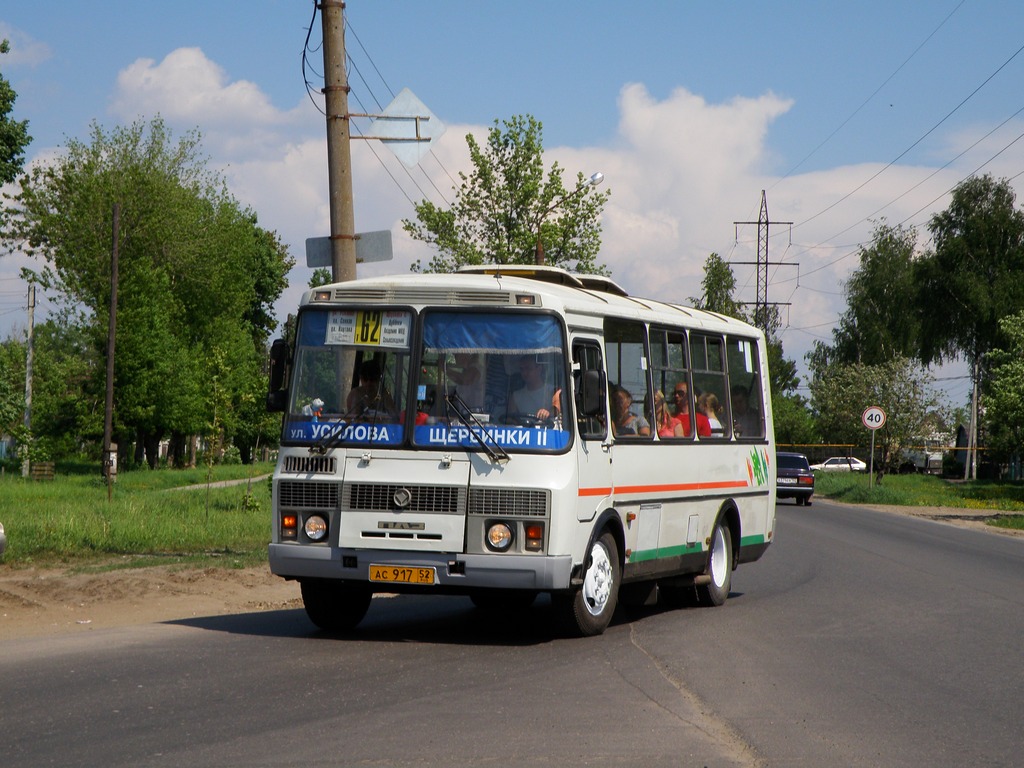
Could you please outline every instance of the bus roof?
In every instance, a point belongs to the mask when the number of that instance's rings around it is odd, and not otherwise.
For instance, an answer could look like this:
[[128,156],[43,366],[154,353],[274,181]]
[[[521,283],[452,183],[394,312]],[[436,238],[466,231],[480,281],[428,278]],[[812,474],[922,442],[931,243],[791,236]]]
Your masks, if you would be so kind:
[[760,335],[760,331],[741,320],[671,302],[632,296],[606,276],[571,273],[558,267],[523,265],[484,265],[460,268],[456,273],[402,274],[364,278],[321,286],[307,291],[302,300],[301,305],[314,304],[321,301],[341,302],[457,306],[509,306],[531,304],[530,295],[541,297],[540,306],[561,308],[564,312],[600,316],[616,316],[658,322],[681,321],[689,325]]

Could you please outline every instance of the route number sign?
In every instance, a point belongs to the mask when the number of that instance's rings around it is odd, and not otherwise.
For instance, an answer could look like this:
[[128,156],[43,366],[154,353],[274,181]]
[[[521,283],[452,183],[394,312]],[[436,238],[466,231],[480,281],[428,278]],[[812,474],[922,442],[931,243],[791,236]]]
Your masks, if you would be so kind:
[[884,426],[886,419],[886,415],[883,409],[877,406],[873,406],[866,408],[862,415],[862,422],[867,429],[876,430]]

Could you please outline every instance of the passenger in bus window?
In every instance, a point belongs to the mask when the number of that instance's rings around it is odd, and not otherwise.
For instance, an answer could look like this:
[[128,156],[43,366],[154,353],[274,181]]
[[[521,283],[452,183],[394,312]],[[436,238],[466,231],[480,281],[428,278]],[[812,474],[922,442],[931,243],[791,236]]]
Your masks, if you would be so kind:
[[456,367],[447,370],[447,377],[457,385],[457,391],[461,399],[474,410],[482,408],[484,400],[484,380],[475,354],[469,353],[454,353]]
[[632,396],[625,388],[617,387],[612,391],[613,433],[617,436],[650,436],[650,426],[646,419],[633,413],[630,409],[632,402]]
[[734,430],[739,437],[754,437],[761,436],[760,418],[757,412],[750,409],[749,398],[747,389],[741,385],[734,385],[731,390],[732,411],[734,422]]
[[682,423],[670,413],[666,403],[665,396],[661,390],[656,390],[654,400],[654,410],[655,424],[659,436],[663,438],[680,437],[685,437],[685,432]]
[[362,362],[359,369],[359,385],[350,391],[346,400],[347,413],[357,416],[367,410],[373,410],[394,412],[394,404],[387,392],[381,387],[381,371],[380,364],[374,359],[367,359]]
[[723,425],[719,418],[722,409],[716,395],[712,392],[704,392],[698,399],[698,410],[707,417],[712,434],[722,435],[724,431]]
[[530,416],[542,420],[546,420],[552,417],[552,400],[554,393],[554,387],[546,382],[543,368],[533,355],[523,355],[519,360],[519,371],[524,386],[513,392],[510,414]]
[[[676,384],[674,389],[675,409],[675,417],[683,424],[684,436],[691,436],[691,429],[689,388],[687,382],[683,381]],[[711,427],[706,415],[696,411],[695,416],[698,436],[711,436]]]

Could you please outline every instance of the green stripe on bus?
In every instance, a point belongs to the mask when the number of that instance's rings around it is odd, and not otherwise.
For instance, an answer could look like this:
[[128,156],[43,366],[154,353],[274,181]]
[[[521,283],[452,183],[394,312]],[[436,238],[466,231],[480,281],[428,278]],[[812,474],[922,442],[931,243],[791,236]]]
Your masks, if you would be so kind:
[[685,545],[641,551],[635,551],[630,555],[629,562],[640,562],[681,555],[697,553],[702,551],[699,544]]
[[[644,562],[664,558],[702,552],[700,544],[691,545],[684,545],[632,552],[628,558],[630,563]],[[766,538],[762,535],[753,535],[741,538],[741,547],[765,544]]]

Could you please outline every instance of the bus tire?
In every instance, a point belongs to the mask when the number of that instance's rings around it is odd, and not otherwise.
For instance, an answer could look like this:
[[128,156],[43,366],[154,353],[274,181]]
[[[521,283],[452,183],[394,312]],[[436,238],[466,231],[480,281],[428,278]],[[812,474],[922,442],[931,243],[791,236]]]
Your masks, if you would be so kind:
[[731,538],[731,532],[725,521],[720,519],[716,524],[712,534],[708,560],[707,574],[710,578],[709,582],[698,584],[697,591],[700,602],[706,605],[719,606],[725,602],[731,589],[731,579],[733,567],[733,554]]
[[571,593],[560,593],[553,596],[553,605],[568,632],[578,636],[594,636],[602,634],[609,624],[616,609],[621,578],[621,569],[616,542],[612,533],[606,530],[592,544],[588,557],[582,585]]
[[300,581],[301,594],[305,610],[310,620],[321,629],[332,632],[347,631],[355,628],[367,614],[372,598],[372,591],[368,584],[348,581],[319,579],[304,579]]

